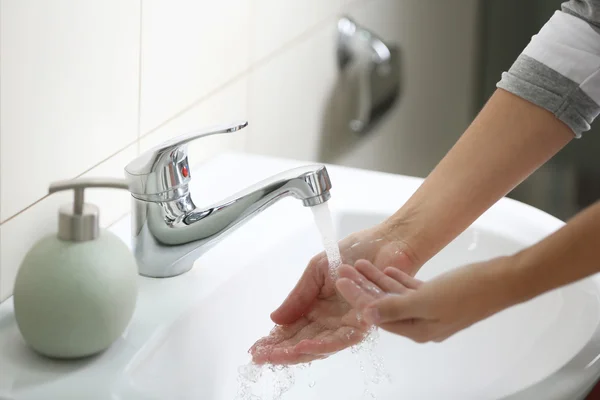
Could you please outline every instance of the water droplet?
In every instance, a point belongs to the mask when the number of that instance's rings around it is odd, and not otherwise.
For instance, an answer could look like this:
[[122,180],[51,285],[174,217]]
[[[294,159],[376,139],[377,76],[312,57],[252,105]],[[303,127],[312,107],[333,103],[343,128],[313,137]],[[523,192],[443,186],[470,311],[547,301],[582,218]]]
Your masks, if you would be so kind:
[[315,381],[311,381],[308,386],[311,388],[313,388],[316,384],[316,382]]

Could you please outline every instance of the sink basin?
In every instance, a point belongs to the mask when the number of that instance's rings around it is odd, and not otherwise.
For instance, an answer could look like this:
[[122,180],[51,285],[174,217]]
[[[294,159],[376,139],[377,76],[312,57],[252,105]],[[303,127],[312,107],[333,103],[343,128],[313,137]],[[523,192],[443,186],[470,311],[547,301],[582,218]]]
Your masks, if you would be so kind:
[[[383,331],[362,350],[346,350],[305,368],[295,367],[273,372],[266,367],[255,384],[240,378],[240,367],[245,375],[255,372],[249,365],[248,347],[273,327],[268,314],[277,307],[297,281],[311,256],[323,249],[309,209],[301,207],[294,199],[285,199],[227,237],[198,260],[191,272],[170,279],[140,278],[140,292],[136,312],[125,334],[107,351],[93,358],[69,363],[48,360],[29,352],[17,332],[10,300],[0,305],[0,399],[183,399],[234,400],[243,382],[256,395],[264,394],[263,400],[270,400],[275,389],[285,387],[281,400],[330,399],[362,399],[366,389],[378,399],[582,399],[600,375],[600,280],[596,275],[502,312],[438,344],[418,344]],[[537,241],[562,226],[562,222],[538,210],[504,198],[422,268],[418,277],[426,280],[458,266],[514,252]],[[330,205],[339,237],[374,225],[395,211],[421,183],[420,179],[328,166],[334,187]],[[292,161],[240,155],[225,155],[195,169],[197,193],[203,193],[204,201],[213,201],[256,178],[300,164]],[[129,223],[127,217],[111,229],[128,243]],[[358,181],[363,191],[354,191]]]
[[[368,387],[380,400],[397,399],[400,393],[406,399],[489,399],[502,398],[520,391],[554,373],[582,349],[596,331],[599,313],[595,282],[586,281],[545,295],[528,303],[507,310],[460,333],[441,344],[421,345],[382,331],[373,352],[382,359],[391,379]],[[148,346],[148,352],[140,353],[128,372],[132,383],[141,391],[160,398],[234,399],[239,386],[237,367],[248,362],[246,351],[257,338],[269,331],[272,326],[268,316],[293,286],[303,271],[307,260],[321,248],[315,227],[307,226],[276,242],[268,251],[250,256],[243,262],[249,265],[223,285],[218,291],[186,312]],[[360,399],[365,388],[365,379],[356,356],[349,350],[313,364],[309,370],[313,380],[307,381],[307,371],[294,368],[297,381],[285,395],[285,399],[331,398]],[[420,277],[426,279],[458,266],[517,251],[523,246],[518,240],[486,229],[482,226],[475,226],[456,239],[424,267]],[[385,214],[347,213],[333,213],[339,232],[343,235],[371,226],[385,218]],[[256,393],[267,393],[274,382],[262,378],[253,388]],[[282,372],[274,376],[285,377]]]

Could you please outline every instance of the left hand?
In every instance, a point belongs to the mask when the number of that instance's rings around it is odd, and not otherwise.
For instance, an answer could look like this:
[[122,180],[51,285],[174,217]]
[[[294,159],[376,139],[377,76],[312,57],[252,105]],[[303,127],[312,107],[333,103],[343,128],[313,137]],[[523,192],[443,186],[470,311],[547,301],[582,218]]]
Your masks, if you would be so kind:
[[507,278],[510,271],[510,257],[504,257],[466,266],[443,274],[427,282],[422,282],[409,276],[396,268],[387,268],[382,272],[367,261],[361,260],[353,267],[346,265],[339,268],[340,279],[335,283],[339,292],[353,307],[362,313],[366,322],[376,325],[387,331],[401,335],[420,343],[432,341],[440,342],[460,331],[518,302],[510,288],[514,287]]

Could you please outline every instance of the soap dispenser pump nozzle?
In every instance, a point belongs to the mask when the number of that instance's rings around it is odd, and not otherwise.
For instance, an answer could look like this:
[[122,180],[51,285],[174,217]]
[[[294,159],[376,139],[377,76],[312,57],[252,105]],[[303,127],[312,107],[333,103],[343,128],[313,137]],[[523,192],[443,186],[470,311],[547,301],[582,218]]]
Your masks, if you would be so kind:
[[129,190],[129,188],[126,180],[121,179],[99,178],[87,178],[83,179],[66,180],[52,183],[49,188],[49,193],[52,194],[56,192],[67,190],[74,190],[74,200],[73,204],[67,204],[60,207],[59,212],[59,219],[58,236],[61,240],[79,242],[87,241],[96,239],[99,234],[99,209],[94,205],[85,203],[84,189],[89,188],[112,188]]

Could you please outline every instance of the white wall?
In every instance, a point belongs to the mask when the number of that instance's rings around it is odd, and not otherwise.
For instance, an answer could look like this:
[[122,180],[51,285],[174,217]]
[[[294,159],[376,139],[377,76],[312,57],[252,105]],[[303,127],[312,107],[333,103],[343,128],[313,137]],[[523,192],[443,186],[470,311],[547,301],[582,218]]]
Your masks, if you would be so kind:
[[[419,0],[124,0],[0,0],[0,302],[11,295],[16,271],[27,250],[42,236],[55,231],[58,204],[71,201],[69,193],[46,196],[48,186],[52,181],[85,176],[121,176],[125,163],[149,147],[193,128],[247,118],[251,127],[237,135],[206,138],[190,147],[190,162],[199,162],[227,148],[313,161],[320,160],[320,137],[328,123],[338,77],[335,61],[335,22],[340,13],[347,13],[403,48],[405,60],[404,95],[390,118],[375,133],[336,160],[347,164],[421,175],[468,123],[471,87],[476,0],[423,1]],[[129,211],[129,196],[125,191],[90,190],[87,199],[101,207],[101,225],[107,227]],[[408,149],[428,149],[421,140],[441,136],[425,162]]]

